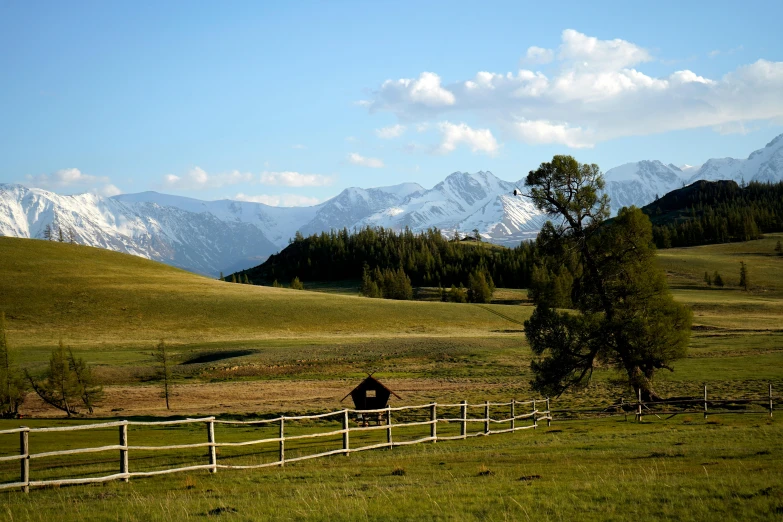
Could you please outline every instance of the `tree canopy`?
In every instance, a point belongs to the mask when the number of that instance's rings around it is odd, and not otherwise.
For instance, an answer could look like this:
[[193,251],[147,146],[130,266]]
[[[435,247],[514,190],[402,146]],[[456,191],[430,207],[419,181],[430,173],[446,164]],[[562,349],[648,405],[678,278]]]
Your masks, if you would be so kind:
[[286,281],[298,277],[306,281],[358,280],[363,278],[364,268],[397,271],[401,268],[413,286],[449,287],[453,285],[469,285],[470,274],[481,271],[499,287],[525,288],[529,285],[533,254],[532,242],[525,242],[514,248],[504,248],[482,243],[446,239],[439,229],[431,229],[417,234],[408,229],[397,231],[390,229],[369,227],[350,232],[346,229],[321,233],[305,237],[300,234],[280,253],[272,256],[263,264],[243,272],[251,282],[270,284],[273,280]]
[[[525,326],[526,336],[537,359],[531,364],[534,373],[533,388],[546,393],[559,394],[571,387],[586,385],[597,367],[611,367],[623,372],[634,389],[641,390],[646,399],[656,398],[653,382],[656,371],[663,368],[671,370],[673,361],[685,356],[690,333],[691,312],[674,301],[667,287],[664,275],[655,265],[651,223],[647,216],[635,207],[623,208],[615,219],[609,221],[609,199],[600,194],[605,184],[599,166],[580,164],[572,156],[556,156],[526,177],[529,196],[537,207],[552,219],[542,229],[537,239],[537,268],[542,273],[556,273],[562,277],[556,292],[553,285],[542,284],[531,294],[536,308]],[[572,306],[573,310],[557,309],[564,306]]]

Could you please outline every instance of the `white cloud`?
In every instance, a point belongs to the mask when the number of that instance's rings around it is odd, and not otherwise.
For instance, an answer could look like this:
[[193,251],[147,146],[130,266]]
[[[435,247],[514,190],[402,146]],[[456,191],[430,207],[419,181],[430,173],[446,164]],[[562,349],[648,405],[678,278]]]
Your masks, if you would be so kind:
[[719,49],[713,50],[708,53],[709,58],[714,58],[722,54],[725,55],[732,55],[745,49],[743,45],[738,45],[740,46],[723,51]]
[[236,170],[213,175],[208,173],[200,167],[195,167],[182,176],[171,174],[164,175],[164,188],[184,190],[198,190],[211,189],[240,184],[260,184],[277,186],[300,187],[308,187],[329,185],[335,181],[333,177],[316,174],[302,174],[290,171],[278,172],[265,171],[258,175],[248,172],[241,172]]
[[594,37],[590,37],[572,29],[565,29],[562,34],[562,41],[558,54],[558,60],[569,62],[576,66],[601,70],[617,70],[630,67],[641,63],[651,61],[652,57],[647,50],[621,39],[607,40],[600,40]]
[[375,131],[377,136],[382,139],[392,139],[401,136],[405,132],[406,128],[405,126],[398,124],[390,126],[381,128]]
[[173,174],[168,174],[164,176],[164,187],[183,190],[198,190],[216,188],[243,183],[250,183],[253,179],[253,174],[248,172],[244,173],[236,170],[214,175],[210,175],[202,168],[196,166],[181,177]]
[[414,110],[437,109],[454,105],[456,101],[455,94],[441,86],[441,78],[436,74],[429,72],[422,72],[418,79],[409,79],[387,80],[382,84],[380,89],[376,94],[377,100],[363,104],[371,110],[388,106],[395,106],[402,107],[413,106]]
[[297,172],[289,171],[276,172],[264,171],[260,177],[260,183],[266,185],[296,187],[311,187],[331,185],[335,181],[333,177],[316,174],[302,174]]
[[[717,129],[739,128],[753,121],[779,121],[783,116],[783,63],[761,60],[741,67],[719,78],[711,78],[690,70],[681,70],[658,76],[648,75],[639,69],[654,58],[649,51],[631,42],[619,39],[603,40],[568,29],[562,32],[561,44],[552,55],[555,61],[550,75],[525,69],[504,73],[480,71],[472,78],[443,85],[437,73],[425,72],[416,79],[386,80],[375,93],[367,107],[372,112],[391,112],[404,122],[420,125],[467,115],[489,127],[497,127],[511,138],[532,144],[549,143],[578,148],[625,136],[644,135],[684,129],[705,127]],[[547,59],[547,49],[532,46],[524,58]],[[444,140],[441,150],[446,151],[459,140]],[[474,150],[488,152],[493,146],[485,145]]]
[[539,144],[560,143],[572,148],[588,148],[592,146],[588,133],[579,127],[575,128],[570,127],[566,124],[558,124],[543,120],[532,121],[524,120],[513,123],[512,134],[516,135],[521,141],[533,144]]
[[446,121],[439,123],[438,127],[441,133],[441,143],[435,152],[443,154],[454,151],[458,145],[463,144],[468,146],[474,152],[480,152],[494,155],[499,148],[498,144],[489,129],[473,129],[464,123],[456,124]]
[[239,192],[233,199],[240,201],[260,203],[272,206],[294,207],[299,206],[310,206],[318,204],[320,202],[318,198],[304,196],[292,194],[272,195],[247,195]]
[[384,163],[381,159],[375,158],[364,157],[356,153],[351,153],[347,155],[347,160],[352,164],[372,168],[380,168],[384,167]]
[[121,194],[123,192],[119,188],[112,184],[106,184],[94,190],[97,194],[105,197],[109,197]]
[[550,49],[547,49],[535,46],[530,46],[527,50],[524,62],[528,63],[537,64],[545,64],[551,62],[554,58],[554,51]]
[[301,144],[295,144],[290,147],[293,149],[300,150],[304,150],[308,148],[305,145]]
[[109,197],[122,193],[115,185],[110,183],[110,179],[105,176],[95,176],[82,173],[79,169],[75,168],[59,169],[51,174],[41,174],[36,176],[28,175],[25,178],[25,184],[29,186],[59,192],[89,192],[103,196]]

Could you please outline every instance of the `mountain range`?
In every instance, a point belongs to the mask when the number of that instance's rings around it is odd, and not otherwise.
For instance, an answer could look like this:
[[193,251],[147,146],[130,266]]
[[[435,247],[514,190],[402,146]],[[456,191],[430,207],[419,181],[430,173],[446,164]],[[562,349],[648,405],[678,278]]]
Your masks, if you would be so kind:
[[[12,184],[0,184],[0,235],[42,239],[47,225],[57,231],[62,230],[79,243],[137,255],[212,276],[222,271],[228,273],[259,264],[268,256],[284,248],[297,232],[307,235],[333,229],[378,226],[419,231],[436,226],[447,235],[472,233],[477,228],[485,240],[510,246],[534,237],[546,219],[526,198],[512,195],[515,188],[523,188],[525,179],[514,182],[501,180],[490,172],[454,172],[430,189],[411,183],[367,189],[349,188],[323,203],[308,207],[276,207],[258,203],[228,200],[206,201],[154,192],[121,195],[108,198],[90,194],[63,196],[45,190]],[[642,206],[671,191],[701,179],[770,182],[783,181],[783,134],[745,159],[710,159],[699,167],[685,166],[679,167],[656,160],[630,163],[605,171],[606,192],[610,197],[613,212],[630,205]]]

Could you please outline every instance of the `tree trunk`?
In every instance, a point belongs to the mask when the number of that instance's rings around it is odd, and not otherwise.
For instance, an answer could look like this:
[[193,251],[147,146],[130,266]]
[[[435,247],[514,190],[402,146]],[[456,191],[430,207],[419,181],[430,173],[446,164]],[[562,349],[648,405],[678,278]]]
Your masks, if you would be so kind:
[[629,380],[634,389],[635,393],[638,395],[639,390],[641,390],[642,400],[647,402],[652,401],[659,401],[664,399],[657,394],[653,388],[653,374],[647,375],[638,365],[627,369]]

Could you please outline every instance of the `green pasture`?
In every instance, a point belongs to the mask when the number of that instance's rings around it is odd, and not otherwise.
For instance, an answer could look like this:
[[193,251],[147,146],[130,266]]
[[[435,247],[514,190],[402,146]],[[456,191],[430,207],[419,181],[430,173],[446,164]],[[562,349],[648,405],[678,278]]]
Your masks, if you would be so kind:
[[[95,367],[111,398],[95,418],[64,419],[49,409],[38,418],[0,421],[0,430],[24,424],[33,427],[95,422],[133,409],[123,395],[129,389],[157,390],[150,350],[163,337],[175,361],[175,414],[183,416],[214,414],[213,403],[258,382],[281,390],[304,391],[303,399],[276,406],[226,407],[219,416],[246,419],[278,414],[315,413],[342,408],[339,398],[368,372],[377,371],[383,382],[404,396],[393,405],[530,398],[530,354],[521,324],[532,312],[525,290],[499,289],[492,305],[372,300],[356,296],[351,282],[311,285],[311,292],[223,283],[131,256],[86,247],[0,237],[0,309],[7,313],[11,351],[21,365],[39,370],[60,338]],[[778,420],[761,414],[712,416],[706,421],[698,413],[665,420],[649,414],[641,424],[619,419],[555,421],[552,427],[500,435],[336,456],[258,470],[185,473],[107,484],[0,493],[3,520],[177,520],[200,519],[383,520],[427,519],[438,520],[707,519],[767,519],[783,516],[783,439]],[[655,388],[664,396],[699,396],[706,382],[711,398],[762,398],[771,382],[778,398],[783,387],[783,257],[773,255],[777,234],[758,241],[659,251],[659,259],[677,299],[694,309],[694,326],[688,358],[677,362],[673,373],[661,372]],[[33,480],[116,473],[117,451],[31,461]],[[598,367],[588,388],[553,399],[553,409],[600,408],[631,397],[619,374]],[[117,428],[93,431],[30,435],[33,452],[117,443]],[[207,441],[203,424],[171,428],[129,428],[131,445],[156,445]],[[206,463],[206,449],[131,453],[131,471]],[[277,444],[220,449],[219,462],[243,465],[276,460]],[[218,442],[274,435],[276,427],[217,427]],[[341,436],[287,445],[287,456],[341,447]],[[215,389],[207,403],[186,403],[191,385]],[[338,428],[336,420],[288,427],[295,434]],[[737,288],[740,259],[748,263],[752,284],[750,293]],[[18,452],[18,435],[0,436],[0,457]],[[0,481],[15,481],[19,462],[0,462]],[[728,285],[722,289],[705,285],[703,271],[719,271]],[[351,445],[385,441],[383,430],[356,435]],[[148,416],[130,418],[148,421],[168,415],[162,404]],[[425,426],[394,436],[416,438],[429,433]]]
[[[95,485],[32,490],[28,495],[16,491],[0,493],[0,512],[6,520],[199,520],[216,518],[228,520],[529,520],[662,520],[771,520],[783,515],[783,434],[778,421],[763,416],[724,416],[703,420],[699,414],[662,421],[654,418],[639,424],[619,418],[602,420],[553,422],[552,427],[477,438],[334,456],[276,467],[253,470],[221,470],[216,474],[192,472]],[[131,470],[158,469],[175,461],[141,456],[131,459]],[[100,469],[82,469],[86,473],[114,472],[117,458],[111,453]],[[186,454],[180,465],[206,462],[205,451]],[[184,437],[197,441],[205,437],[202,427],[188,427]],[[144,439],[146,444],[171,440],[159,432]],[[55,476],[58,467],[50,470],[34,470],[32,477]],[[262,451],[237,463],[275,457]],[[114,432],[102,434],[101,443],[110,443]],[[142,437],[132,427],[129,440]],[[221,452],[217,462],[232,461]]]

